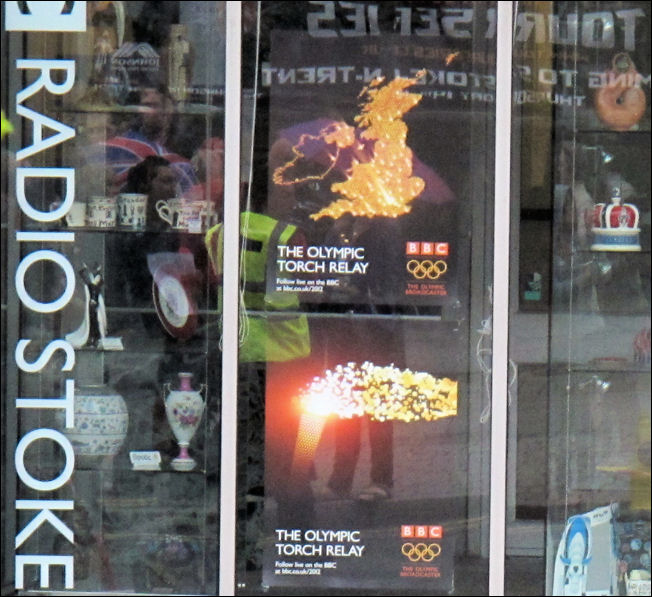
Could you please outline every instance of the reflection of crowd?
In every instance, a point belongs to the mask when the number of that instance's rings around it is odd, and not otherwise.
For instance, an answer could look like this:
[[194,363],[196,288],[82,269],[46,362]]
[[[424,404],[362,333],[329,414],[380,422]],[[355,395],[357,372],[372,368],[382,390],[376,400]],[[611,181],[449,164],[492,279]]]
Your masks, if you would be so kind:
[[[304,360],[267,365],[266,411],[266,489],[278,502],[279,524],[293,529],[314,522],[314,501],[328,499],[376,502],[392,498],[394,475],[393,422],[361,417],[329,419],[334,441],[333,461],[328,471],[295,458],[309,434],[297,397],[312,380],[339,365],[369,361],[379,366],[408,367],[404,350],[403,323],[397,315],[412,307],[404,304],[405,244],[407,240],[431,240],[448,241],[454,229],[455,196],[445,181],[412,152],[412,173],[423,181],[424,189],[411,203],[411,212],[398,218],[356,216],[351,213],[315,220],[311,217],[335,199],[332,185],[347,180],[353,163],[368,163],[374,154],[374,145],[356,130],[357,143],[342,148],[327,140],[324,131],[334,130],[335,121],[321,118],[280,130],[269,151],[269,167],[267,212],[282,220],[288,220],[302,228],[311,245],[363,247],[368,267],[364,276],[341,277],[338,287],[325,288],[314,303],[304,296],[304,308],[320,314],[310,318],[311,355]],[[358,471],[365,431],[368,435],[370,455],[368,471]],[[364,485],[356,492],[358,480]]]
[[160,156],[149,156],[128,171],[127,181],[124,188],[125,192],[144,194],[148,196],[147,207],[147,221],[149,230],[160,230],[164,228],[164,222],[158,216],[156,205],[158,201],[174,198],[177,193],[177,177],[168,160]]
[[133,177],[138,178],[139,174],[130,174],[131,169],[140,168],[140,163],[149,158],[159,158],[157,164],[162,165],[165,159],[175,178],[174,193],[166,192],[167,198],[182,197],[192,201],[205,201],[219,213],[222,208],[223,180],[223,140],[217,137],[206,138],[194,149],[190,160],[171,149],[174,144],[175,107],[173,101],[163,88],[145,87],[139,93],[138,114],[136,120],[124,130],[100,144],[103,151],[92,153],[106,164],[110,177],[110,187],[115,192],[134,192]]
[[[120,284],[109,289],[117,294],[112,299],[133,307],[152,307],[152,273],[148,266],[148,258],[157,253],[192,253],[198,267],[207,265],[201,237],[178,230],[176,234],[170,234],[171,225],[158,214],[157,203],[174,199],[179,201],[203,204],[208,212],[218,213],[221,208],[223,187],[223,141],[217,137],[198,141],[196,147],[184,147],[187,158],[174,151],[176,135],[175,127],[180,120],[174,102],[163,86],[142,87],[138,92],[138,105],[135,114],[128,112],[131,119],[122,123],[115,116],[112,122],[113,136],[104,141],[95,137],[95,143],[89,152],[89,160],[99,164],[107,174],[104,194],[136,193],[147,196],[147,212],[145,230],[108,238],[109,245],[114,245],[112,261],[108,266],[114,268],[112,279],[120,280]],[[142,317],[149,333],[160,333],[156,317]]]
[[[390,309],[400,289],[404,223],[388,218],[358,218],[348,214],[336,220],[328,218],[306,230],[310,243],[334,245],[350,244],[364,247],[369,266],[368,274],[356,282],[350,293],[359,308],[366,302],[365,318],[338,317],[327,320],[311,318],[311,352],[309,356],[278,363],[260,362],[261,368],[255,370],[261,381],[257,390],[264,394],[267,430],[265,468],[265,492],[283,498],[289,521],[301,512],[299,504],[306,504],[305,515],[309,514],[315,490],[319,490],[322,497],[351,498],[372,501],[390,498],[393,484],[393,423],[355,419],[337,421],[334,428],[336,444],[333,468],[326,482],[314,484],[314,469],[307,471],[304,478],[292,478],[291,463],[295,444],[299,413],[293,411],[292,398],[311,378],[340,363],[369,360],[378,365],[405,366],[400,325]],[[151,274],[147,267],[147,255],[162,251],[172,253],[188,248],[193,252],[203,252],[203,247],[187,244],[189,234],[165,234],[167,226],[154,209],[158,201],[181,197],[210,204],[219,212],[223,202],[223,141],[216,138],[205,139],[188,160],[170,149],[170,136],[174,120],[174,102],[162,89],[146,88],[139,93],[140,109],[137,122],[105,143],[107,162],[121,191],[148,195],[148,232],[120,236],[117,259],[125,288],[138,307],[151,306]],[[314,211],[325,198],[331,199],[330,182],[342,179],[351,160],[365,158],[352,151],[329,179],[299,188],[269,184],[268,192],[259,196],[269,203],[253,206],[253,211],[270,215],[280,223],[289,221],[310,227],[307,209]],[[433,172],[422,172],[428,194],[415,204],[412,223],[438,203],[452,203],[452,192]],[[356,496],[351,495],[364,429],[368,429],[371,452],[371,467],[367,487]],[[292,142],[282,139],[269,150],[270,169],[287,159]],[[433,228],[425,217],[415,227]],[[147,328],[153,323],[161,333],[155,317],[151,317]],[[245,276],[254,270],[245,263]],[[242,394],[239,401],[246,404],[249,398]],[[275,248],[271,239],[269,251],[273,256]],[[380,314],[391,316],[383,319],[371,317]],[[271,280],[256,281],[267,286]],[[250,275],[242,284],[253,282]]]
[[105,159],[118,185],[123,186],[127,180],[129,169],[149,156],[161,156],[169,161],[177,176],[178,193],[184,193],[198,181],[190,161],[169,149],[174,119],[174,102],[163,88],[146,87],[139,91],[139,109],[136,121],[124,132],[108,140],[105,145]]
[[[364,501],[382,500],[391,497],[393,482],[393,423],[374,421],[359,417],[347,419],[328,419],[335,438],[334,460],[326,478],[318,478],[313,463],[306,463],[303,468],[296,467],[293,456],[298,448],[298,432],[302,415],[298,397],[312,380],[340,364],[368,360],[378,365],[404,366],[403,342],[400,321],[392,318],[378,319],[366,316],[358,317],[343,314],[336,317],[310,317],[311,354],[304,359],[267,365],[266,418],[267,439],[266,444],[266,485],[270,494],[280,498],[279,515],[285,516],[285,523],[307,522],[312,515],[312,503],[314,499],[356,499]],[[368,433],[370,450],[370,465],[369,476],[360,478],[365,487],[356,494],[352,493],[365,429]]]

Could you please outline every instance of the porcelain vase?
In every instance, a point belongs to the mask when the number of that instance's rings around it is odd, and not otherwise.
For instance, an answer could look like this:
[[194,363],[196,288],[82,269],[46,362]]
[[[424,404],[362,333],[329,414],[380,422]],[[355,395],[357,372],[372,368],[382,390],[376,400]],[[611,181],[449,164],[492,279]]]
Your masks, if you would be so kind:
[[[71,442],[76,455],[87,457],[111,457],[116,455],[120,449],[127,435],[129,416],[126,404],[122,396],[107,385],[97,385],[79,386],[75,391],[74,414],[74,426],[71,430],[64,428],[63,432]],[[63,427],[63,417],[60,423]]]
[[205,404],[201,393],[205,386],[201,386],[200,390],[193,390],[191,386],[192,373],[182,372],[179,375],[179,388],[173,391],[170,384],[165,384],[166,395],[164,399],[167,418],[180,449],[179,455],[172,461],[171,466],[174,470],[185,472],[193,470],[197,464],[189,454],[188,447],[198,428],[202,417]]

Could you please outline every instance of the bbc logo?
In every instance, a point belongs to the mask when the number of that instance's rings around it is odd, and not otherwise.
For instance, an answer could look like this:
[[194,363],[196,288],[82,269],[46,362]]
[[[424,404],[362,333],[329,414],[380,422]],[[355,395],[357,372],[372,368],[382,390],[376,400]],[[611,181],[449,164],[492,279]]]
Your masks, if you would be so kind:
[[441,539],[443,535],[443,527],[440,525],[401,525],[401,538],[424,539]]
[[406,255],[415,256],[448,256],[449,252],[449,242],[428,242],[408,241],[406,244]]

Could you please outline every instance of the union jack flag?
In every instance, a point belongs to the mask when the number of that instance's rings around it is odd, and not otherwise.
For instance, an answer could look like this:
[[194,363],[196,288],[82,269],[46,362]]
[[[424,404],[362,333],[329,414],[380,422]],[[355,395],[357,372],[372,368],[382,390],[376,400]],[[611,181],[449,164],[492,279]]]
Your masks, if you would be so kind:
[[189,190],[193,185],[198,184],[194,169],[189,160],[175,153],[169,151],[159,143],[148,140],[137,131],[129,131],[123,136],[116,137],[102,144],[107,165],[112,170],[115,177],[114,182],[122,188],[126,182],[129,170],[148,156],[157,155],[169,161],[171,166],[177,175],[179,189],[183,193]]

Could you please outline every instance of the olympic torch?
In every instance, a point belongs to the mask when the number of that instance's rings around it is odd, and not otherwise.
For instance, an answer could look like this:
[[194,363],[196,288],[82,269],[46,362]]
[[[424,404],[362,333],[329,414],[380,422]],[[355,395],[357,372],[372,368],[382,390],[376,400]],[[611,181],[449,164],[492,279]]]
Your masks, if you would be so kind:
[[368,415],[372,419],[378,421],[401,421],[405,422],[430,421],[457,415],[458,383],[448,378],[437,378],[425,372],[415,372],[408,369],[400,369],[392,365],[381,367],[366,361],[360,365],[353,363],[338,365],[333,370],[327,370],[322,377],[316,377],[300,396],[302,411],[292,464],[292,475],[294,479],[306,479],[309,472],[328,416],[336,415],[340,418]]
[[337,411],[337,398],[333,391],[325,384],[321,383],[318,377],[304,393],[301,398],[301,403],[303,411],[301,415],[293,457],[291,470],[293,478],[305,478],[308,474],[321,438],[324,427],[329,416]]

